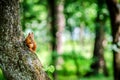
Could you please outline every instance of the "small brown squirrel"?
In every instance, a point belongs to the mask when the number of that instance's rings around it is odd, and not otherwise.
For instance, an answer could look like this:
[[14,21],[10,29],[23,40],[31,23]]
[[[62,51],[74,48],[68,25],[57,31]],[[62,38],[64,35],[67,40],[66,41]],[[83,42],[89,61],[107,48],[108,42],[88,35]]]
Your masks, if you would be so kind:
[[30,50],[30,52],[31,50],[34,54],[36,50],[36,45],[37,47],[35,40],[34,41],[34,36],[33,32],[31,33],[29,33],[25,40],[25,42],[27,46]]

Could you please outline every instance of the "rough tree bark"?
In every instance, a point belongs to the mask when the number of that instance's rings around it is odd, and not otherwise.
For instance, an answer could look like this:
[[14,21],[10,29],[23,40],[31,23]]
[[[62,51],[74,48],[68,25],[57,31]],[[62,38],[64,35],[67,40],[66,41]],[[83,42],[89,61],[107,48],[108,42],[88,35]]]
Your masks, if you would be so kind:
[[113,40],[113,45],[116,46],[117,49],[113,49],[113,60],[114,74],[114,80],[120,80],[120,45],[118,44],[120,41],[120,4],[118,4],[118,0],[106,0],[106,2],[110,16],[111,23],[111,27]]
[[31,52],[30,51],[25,44],[24,41],[25,40],[22,33],[19,22],[19,0],[0,0],[0,67],[3,71],[4,74],[7,80],[49,80],[49,79],[46,74],[42,69],[42,66],[37,56]]

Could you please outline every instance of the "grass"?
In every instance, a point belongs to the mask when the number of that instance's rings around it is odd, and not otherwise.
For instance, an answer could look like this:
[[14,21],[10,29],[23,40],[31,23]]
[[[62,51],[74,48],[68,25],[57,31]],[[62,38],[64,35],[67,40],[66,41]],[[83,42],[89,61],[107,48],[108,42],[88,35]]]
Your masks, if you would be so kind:
[[60,76],[59,75],[58,80],[113,80],[113,77],[112,76],[106,77],[102,76],[98,76],[86,77],[77,78],[76,76]]
[[79,80],[113,80],[113,77],[111,76],[109,77],[91,77],[78,79]]

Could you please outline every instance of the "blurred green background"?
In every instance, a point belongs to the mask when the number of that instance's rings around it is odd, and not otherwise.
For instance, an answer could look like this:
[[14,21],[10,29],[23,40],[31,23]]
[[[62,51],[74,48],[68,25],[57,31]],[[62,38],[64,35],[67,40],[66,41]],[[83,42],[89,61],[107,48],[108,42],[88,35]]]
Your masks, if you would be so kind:
[[[33,32],[35,37],[35,41],[37,42],[37,49],[36,53],[38,57],[41,61],[44,67],[44,68],[51,78],[51,79],[60,80],[109,80],[113,80],[113,66],[112,68],[113,61],[112,46],[111,44],[112,40],[110,26],[110,21],[108,11],[106,6],[104,0],[53,0],[20,0],[20,11],[21,25],[25,36],[27,36],[29,32]],[[107,73],[107,75],[104,74],[104,69],[98,64],[99,66],[97,70],[95,69],[96,72],[94,72],[94,68],[91,68],[91,65],[95,62],[101,60],[95,59],[96,55],[94,58],[95,50],[95,43],[96,35],[99,36],[103,36],[101,43],[103,45],[96,45],[98,46],[102,46],[102,52],[100,52],[104,61]],[[0,71],[0,80],[5,80],[1,70]],[[101,22],[102,24],[102,28],[104,29],[101,29]],[[97,39],[100,42],[99,39],[101,39],[101,37]],[[102,30],[102,34],[100,31],[98,30]]]

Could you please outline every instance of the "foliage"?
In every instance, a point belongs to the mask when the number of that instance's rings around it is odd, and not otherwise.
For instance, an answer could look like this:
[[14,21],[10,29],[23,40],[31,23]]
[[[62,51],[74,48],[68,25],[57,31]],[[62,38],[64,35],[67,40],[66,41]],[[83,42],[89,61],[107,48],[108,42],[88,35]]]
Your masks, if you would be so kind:
[[52,74],[55,70],[54,66],[52,65],[48,66],[46,66],[45,65],[44,70],[48,75],[51,79],[52,80],[53,79]]
[[82,2],[78,1],[73,2],[68,4],[66,1],[65,8],[65,15],[67,20],[66,23],[68,26],[68,30],[70,26],[71,27],[79,27],[83,24],[85,27],[89,27],[90,30],[94,31],[94,27],[92,26],[94,26],[94,22],[93,22],[96,15],[97,10],[96,12],[97,7],[98,6],[94,3],[91,4],[90,2],[86,1],[85,2],[81,1]]
[[[64,13],[66,20],[66,25],[65,29],[63,33],[63,54],[59,55],[55,55],[55,56],[64,58],[63,59],[63,61],[62,65],[59,65],[56,69],[58,73],[59,80],[66,80],[64,79],[73,80],[77,80],[76,74],[77,70],[80,70],[78,71],[80,74],[80,80],[112,80],[112,77],[105,78],[104,76],[99,77],[97,76],[93,76],[89,78],[83,78],[87,71],[91,71],[90,66],[90,65],[92,62],[93,50],[94,46],[94,39],[95,35],[94,31],[95,27],[95,19],[97,15],[98,6],[97,5],[96,0],[65,0],[64,7]],[[37,49],[36,53],[39,58],[41,61],[44,67],[44,69],[47,73],[51,75],[55,69],[54,66],[51,65],[51,58],[52,54],[50,42],[51,38],[51,36],[49,33],[50,26],[49,28],[48,26],[48,22],[47,22],[49,18],[48,17],[49,12],[47,0],[21,0],[21,18],[22,26],[24,23],[25,27],[24,34],[26,37],[29,32],[34,32],[36,43],[37,41]],[[113,73],[112,66],[112,62],[111,43],[111,39],[112,41],[110,34],[111,33],[110,28],[110,23],[106,7],[105,5],[102,11],[106,14],[105,27],[105,31],[106,33],[105,38],[107,42],[105,47],[104,54],[110,76],[112,76],[112,71]],[[77,34],[77,39],[74,38],[75,34],[74,33],[76,28],[80,30],[81,30],[82,26],[84,28],[82,33]],[[1,70],[0,73],[0,80],[4,80]],[[78,64],[79,69],[77,69],[76,63],[77,64]],[[103,18],[103,16],[100,17]]]
[[47,72],[53,73],[55,69],[54,66],[50,65],[52,66],[44,67],[44,70]]
[[4,76],[3,75],[1,68],[0,70],[0,80],[6,80]]

